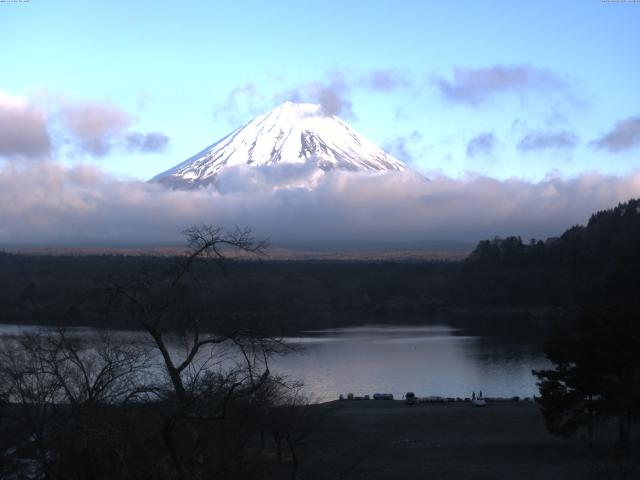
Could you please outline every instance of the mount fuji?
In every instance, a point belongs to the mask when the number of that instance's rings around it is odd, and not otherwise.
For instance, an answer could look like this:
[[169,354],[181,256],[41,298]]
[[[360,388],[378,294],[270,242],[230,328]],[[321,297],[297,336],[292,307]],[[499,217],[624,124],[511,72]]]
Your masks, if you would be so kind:
[[358,172],[378,172],[411,170],[405,164],[386,153],[336,116],[326,114],[320,105],[286,102],[256,118],[195,155],[172,168],[156,176],[151,180],[177,189],[189,189],[218,183],[219,175],[231,167],[257,167],[263,169],[274,167],[311,165],[314,175],[336,169]]

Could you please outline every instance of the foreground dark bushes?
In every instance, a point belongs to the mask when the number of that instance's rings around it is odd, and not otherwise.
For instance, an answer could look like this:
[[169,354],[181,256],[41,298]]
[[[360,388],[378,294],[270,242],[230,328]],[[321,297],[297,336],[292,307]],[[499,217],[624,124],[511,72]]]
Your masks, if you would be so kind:
[[[3,453],[0,465],[0,478],[84,479],[195,478],[291,478],[297,468],[297,448],[312,426],[308,410],[297,386],[270,374],[263,358],[258,361],[258,353],[265,355],[266,349],[256,348],[243,359],[222,367],[206,361],[220,352],[207,351],[207,360],[198,361],[182,376],[187,392],[180,398],[148,347],[105,336],[86,339],[59,331],[47,334],[12,337],[3,341],[0,372],[3,398],[0,421],[0,447]],[[250,350],[245,340],[244,351]]]

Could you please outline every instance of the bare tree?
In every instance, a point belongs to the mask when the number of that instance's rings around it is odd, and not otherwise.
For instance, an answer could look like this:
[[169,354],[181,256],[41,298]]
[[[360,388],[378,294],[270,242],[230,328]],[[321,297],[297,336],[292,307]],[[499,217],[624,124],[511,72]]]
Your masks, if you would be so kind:
[[29,335],[21,338],[21,345],[30,355],[40,359],[43,374],[49,376],[57,381],[57,386],[62,396],[61,401],[74,407],[101,404],[116,404],[129,401],[147,392],[148,388],[144,381],[148,370],[151,365],[151,356],[148,348],[115,337],[114,333],[103,331],[85,338],[70,334],[66,329],[60,329],[48,335]]
[[3,340],[0,350],[0,380],[3,386],[13,429],[16,433],[10,451],[34,452],[26,454],[37,467],[32,474],[36,478],[56,478],[53,472],[67,457],[70,463],[76,462],[90,450],[95,454],[105,450],[98,438],[116,438],[103,417],[106,407],[126,404],[147,390],[142,383],[150,363],[148,349],[128,343],[105,332],[94,338],[84,338],[61,329],[51,332],[23,334]]
[[46,367],[42,363],[42,358],[31,354],[25,346],[25,342],[29,341],[26,336],[21,338],[5,340],[0,352],[1,360],[0,379],[5,389],[5,396],[13,408],[13,423],[19,426],[19,434],[14,439],[14,443],[11,447],[15,450],[24,444],[30,443],[34,452],[33,460],[36,466],[37,473],[44,478],[50,478],[49,472],[51,463],[48,454],[48,434],[54,418],[57,402],[60,398],[60,393],[57,381],[52,377],[43,373]]
[[[180,305],[182,288],[188,276],[194,278],[194,265],[203,260],[213,260],[219,265],[226,261],[225,250],[232,249],[263,256],[267,245],[265,241],[255,241],[249,229],[237,229],[229,233],[219,227],[203,225],[191,227],[183,232],[187,238],[188,248],[187,255],[176,267],[174,271],[159,279],[139,278],[125,284],[119,283],[112,288],[113,296],[123,298],[134,308],[134,315],[141,326],[151,337],[161,356],[178,404],[182,409],[188,405],[189,397],[185,383],[185,376],[193,365],[199,353],[205,348],[222,344],[230,340],[240,341],[244,338],[254,339],[255,333],[244,331],[240,328],[221,333],[202,335],[199,316],[186,305]],[[170,330],[169,321],[173,317],[179,321],[182,328],[183,342],[187,347],[185,354],[181,358],[168,348],[166,337]]]
[[23,473],[34,478],[57,479],[103,478],[116,479],[145,478],[260,478],[260,465],[272,457],[263,454],[260,444],[261,431],[272,431],[287,446],[294,478],[298,467],[297,445],[303,436],[296,392],[286,380],[271,374],[270,358],[293,350],[280,338],[267,335],[260,326],[238,317],[229,322],[218,322],[214,310],[208,306],[211,267],[224,267],[231,250],[263,256],[267,243],[255,241],[247,229],[228,232],[216,227],[201,226],[186,230],[189,249],[169,272],[144,267],[136,276],[113,281],[108,289],[112,313],[120,314],[120,319],[130,316],[143,331],[145,340],[135,343],[114,332],[85,335],[63,329],[46,333],[19,335],[0,346],[0,384],[5,386],[0,395],[19,414],[12,417],[20,435],[13,440],[13,451],[38,465],[37,472]]
[[276,377],[271,383],[271,387],[268,395],[270,407],[267,416],[267,427],[270,431],[274,441],[278,461],[283,461],[283,442],[287,449],[291,467],[290,479],[294,480],[297,476],[299,467],[299,449],[310,433],[316,429],[316,423],[321,418],[313,412],[308,397],[302,393],[302,384],[286,382]]
[[[236,229],[230,232],[218,227],[200,225],[185,230],[189,250],[172,271],[157,279],[144,275],[132,281],[117,283],[112,289],[114,299],[121,299],[129,307],[140,326],[147,332],[160,355],[169,386],[162,401],[168,405],[161,434],[172,464],[179,478],[198,477],[205,463],[204,458],[213,458],[214,452],[205,453],[207,438],[211,433],[207,428],[213,421],[224,421],[231,405],[235,408],[251,409],[250,415],[257,415],[266,398],[260,393],[267,388],[270,378],[269,357],[291,350],[281,339],[268,336],[258,326],[243,324],[239,319],[231,325],[215,322],[214,312],[189,302],[189,292],[207,290],[201,281],[198,268],[214,266],[225,266],[230,251],[263,256],[268,243],[255,240],[249,229]],[[240,467],[246,446],[257,427],[246,424],[246,435],[233,455],[236,467]],[[202,328],[202,319],[216,325],[215,331],[205,332]],[[228,472],[228,462],[224,461],[216,467],[221,472]]]

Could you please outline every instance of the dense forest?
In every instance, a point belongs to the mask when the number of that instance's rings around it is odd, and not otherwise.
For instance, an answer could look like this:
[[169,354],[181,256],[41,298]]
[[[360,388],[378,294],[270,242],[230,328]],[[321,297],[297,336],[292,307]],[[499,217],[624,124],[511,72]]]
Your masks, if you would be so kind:
[[534,305],[546,304],[564,306],[589,303],[636,302],[637,281],[640,268],[640,200],[635,199],[619,205],[615,208],[594,213],[585,226],[575,226],[567,230],[559,237],[542,241],[533,239],[526,244],[519,236],[481,241],[464,264],[462,277],[466,283],[465,289],[472,301],[505,304]]
[[[637,273],[640,269],[640,200],[631,200],[612,209],[593,214],[586,226],[573,226],[559,237],[525,242],[518,236],[481,241],[465,261],[337,261],[272,261],[267,255],[250,260],[221,262],[213,259],[202,259],[194,266],[197,276],[186,282],[181,292],[185,306],[197,304],[215,313],[206,325],[215,329],[215,323],[251,319],[266,329],[286,331],[368,323],[411,323],[434,322],[446,316],[449,321],[473,321],[503,324],[517,317],[520,324],[537,324],[549,317],[557,318],[588,302],[615,302],[636,303]],[[177,257],[100,255],[29,255],[0,253],[0,319],[6,323],[106,326],[124,328],[133,327],[129,317],[110,307],[110,292],[113,286],[141,282],[157,282],[181,260]]]

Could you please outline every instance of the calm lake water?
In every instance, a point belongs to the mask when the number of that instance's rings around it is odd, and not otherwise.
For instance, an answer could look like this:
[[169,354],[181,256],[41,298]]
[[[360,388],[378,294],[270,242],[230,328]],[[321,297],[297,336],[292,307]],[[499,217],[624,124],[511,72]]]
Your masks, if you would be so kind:
[[[487,336],[474,335],[446,326],[376,326],[326,330],[307,332],[302,336],[285,339],[302,347],[302,352],[273,359],[270,364],[272,371],[304,382],[304,392],[316,401],[334,400],[341,394],[370,395],[376,392],[393,393],[397,399],[410,390],[421,396],[470,397],[472,390],[491,397],[531,396],[538,393],[530,370],[546,367],[548,364],[539,346],[508,342]],[[38,331],[39,327],[0,325],[0,336],[15,334],[25,330]],[[142,333],[117,332],[122,335],[144,338]],[[84,334],[91,334],[91,329],[77,329]]]
[[446,326],[399,327],[395,326],[382,327],[376,326],[317,331],[303,337],[288,339],[304,347],[303,353],[277,359],[273,362],[274,370],[302,380],[307,393],[320,401],[336,399],[339,394],[371,395],[376,392],[388,392],[399,398],[409,390],[420,396],[470,397],[472,392],[482,391],[485,396],[505,397],[517,395],[523,397],[535,395],[537,391],[531,370],[549,366],[539,346],[508,343],[487,337],[470,335]]

